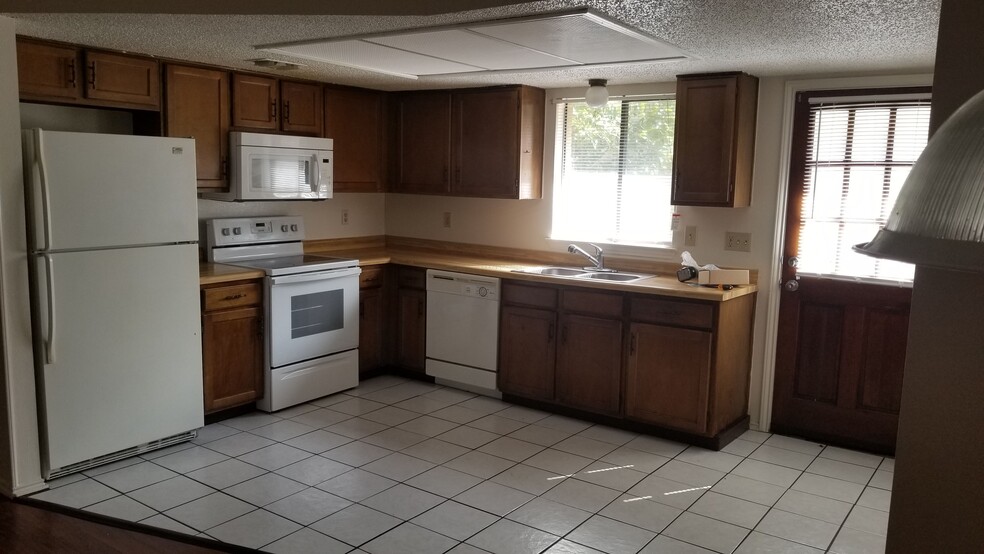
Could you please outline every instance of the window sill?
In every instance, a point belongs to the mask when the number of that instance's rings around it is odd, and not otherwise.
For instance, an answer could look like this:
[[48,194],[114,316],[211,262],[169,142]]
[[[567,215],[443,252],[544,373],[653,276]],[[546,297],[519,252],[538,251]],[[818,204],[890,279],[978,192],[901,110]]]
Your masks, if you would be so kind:
[[564,238],[552,236],[547,239],[562,245],[560,249],[566,250],[566,245],[574,243],[582,246],[588,243],[596,244],[602,247],[606,256],[613,256],[625,258],[642,258],[650,260],[679,262],[679,251],[668,243],[636,243],[601,241],[582,238]]

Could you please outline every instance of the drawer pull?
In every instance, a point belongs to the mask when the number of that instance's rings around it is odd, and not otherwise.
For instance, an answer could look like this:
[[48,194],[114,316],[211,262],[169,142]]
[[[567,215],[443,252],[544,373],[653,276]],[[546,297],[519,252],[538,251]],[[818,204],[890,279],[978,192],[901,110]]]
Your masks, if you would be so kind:
[[632,356],[635,354],[636,348],[636,343],[637,337],[636,333],[632,333],[630,336],[630,348],[629,355]]
[[246,293],[237,293],[239,294],[225,296],[223,300],[227,301],[231,301],[246,297]]

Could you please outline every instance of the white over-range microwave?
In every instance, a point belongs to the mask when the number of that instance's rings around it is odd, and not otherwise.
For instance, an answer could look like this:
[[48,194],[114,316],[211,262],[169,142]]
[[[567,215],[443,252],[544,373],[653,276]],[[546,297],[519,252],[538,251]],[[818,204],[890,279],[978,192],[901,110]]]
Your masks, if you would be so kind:
[[324,200],[332,197],[333,165],[333,139],[241,132],[230,132],[230,188],[228,192],[202,194],[204,198],[228,201],[313,200]]

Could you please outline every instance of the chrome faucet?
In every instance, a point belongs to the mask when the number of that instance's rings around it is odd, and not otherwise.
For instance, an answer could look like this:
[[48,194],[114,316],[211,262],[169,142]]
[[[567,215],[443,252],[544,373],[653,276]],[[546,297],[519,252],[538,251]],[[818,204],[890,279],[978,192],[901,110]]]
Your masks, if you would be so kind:
[[604,256],[603,249],[597,245],[592,243],[587,243],[596,250],[595,256],[593,256],[577,245],[572,243],[568,247],[568,252],[580,254],[584,256],[594,264],[593,266],[583,268],[587,270],[602,272],[614,272],[617,270],[609,269],[604,267]]

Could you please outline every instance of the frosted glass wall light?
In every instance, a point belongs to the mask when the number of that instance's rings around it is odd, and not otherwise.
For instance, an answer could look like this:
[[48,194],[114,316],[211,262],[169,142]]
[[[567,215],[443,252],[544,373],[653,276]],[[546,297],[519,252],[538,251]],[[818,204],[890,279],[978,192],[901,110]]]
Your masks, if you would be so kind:
[[908,176],[885,226],[870,242],[854,246],[855,251],[878,258],[885,258],[939,268],[984,272],[984,90],[966,102],[941,126],[930,140]]
[[606,79],[589,79],[589,87],[585,93],[585,101],[588,106],[595,108],[604,106],[607,104],[609,97],[608,91],[606,87],[607,81]]

